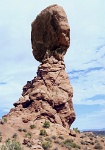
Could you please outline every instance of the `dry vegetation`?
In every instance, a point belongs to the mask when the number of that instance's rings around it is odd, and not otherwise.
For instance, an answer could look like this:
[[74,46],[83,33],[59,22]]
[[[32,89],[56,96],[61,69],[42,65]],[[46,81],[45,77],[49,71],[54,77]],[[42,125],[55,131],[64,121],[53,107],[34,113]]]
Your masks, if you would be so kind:
[[30,150],[28,149],[35,150],[33,149],[40,150],[80,150],[78,149],[85,150],[93,150],[97,149],[98,150],[105,149],[105,137],[101,136],[95,136],[92,132],[88,132],[80,133],[81,132],[77,129],[79,128],[74,128],[72,132],[71,130],[71,135],[67,134],[63,128],[58,125],[51,124],[49,121],[43,120],[42,121],[38,123],[33,121],[34,122],[31,121],[27,123],[17,121],[15,118],[13,123],[13,118],[9,120],[8,119],[10,118],[3,118],[0,122],[0,150]]

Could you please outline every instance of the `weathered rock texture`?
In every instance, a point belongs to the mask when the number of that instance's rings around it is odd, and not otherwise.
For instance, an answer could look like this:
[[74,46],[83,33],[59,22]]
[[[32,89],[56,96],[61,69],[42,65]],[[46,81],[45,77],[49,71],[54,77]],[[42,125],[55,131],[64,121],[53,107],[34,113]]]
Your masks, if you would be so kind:
[[[17,111],[24,111],[29,112],[32,116],[33,117],[34,115],[34,120],[46,119],[50,120],[50,122],[59,124],[66,128],[68,130],[75,119],[75,115],[72,102],[73,92],[73,90],[70,84],[68,76],[66,72],[65,71],[65,66],[64,62],[63,57],[66,52],[70,42],[69,31],[70,31],[66,15],[62,7],[56,6],[58,5],[54,5],[47,8],[40,13],[32,24],[32,40],[33,54],[34,56],[37,60],[42,62],[40,66],[38,67],[37,76],[32,81],[28,81],[26,85],[23,87],[23,91],[22,96],[19,100],[18,102],[14,103],[15,109]],[[27,121],[32,119],[27,117],[27,119],[23,119],[23,122],[29,122]]]
[[35,57],[38,61],[43,62],[41,61],[47,57],[53,56],[57,58],[55,59],[61,60],[66,52],[68,47],[69,47],[70,43],[70,29],[67,18],[66,14],[62,7],[61,7],[57,5],[53,5],[49,7],[48,7],[44,10],[36,17],[35,21],[33,21],[32,26],[32,32],[31,37],[33,52],[34,57]]
[[20,105],[21,105],[21,107],[30,109],[31,111],[36,113],[36,118],[34,119],[40,118],[38,119],[44,118],[49,119],[51,122],[60,124],[67,128],[71,127],[70,126],[73,122],[75,118],[75,116],[72,101],[73,91],[71,86],[69,80],[67,73],[65,71],[65,66],[63,61],[60,61],[56,60],[53,56],[48,59],[44,63],[39,66],[37,74],[37,77],[32,80],[33,81],[27,82],[27,84],[23,87],[23,91],[22,96],[19,101],[14,104],[16,108],[17,107]]

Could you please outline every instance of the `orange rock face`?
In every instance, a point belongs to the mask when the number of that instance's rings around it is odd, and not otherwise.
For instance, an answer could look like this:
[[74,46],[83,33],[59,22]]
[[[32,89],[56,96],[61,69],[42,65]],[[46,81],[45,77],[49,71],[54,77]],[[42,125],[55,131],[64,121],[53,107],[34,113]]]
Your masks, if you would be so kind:
[[[71,85],[67,74],[65,71],[65,66],[64,62],[63,57],[66,52],[68,47],[69,47],[70,41],[69,33],[70,29],[68,24],[66,15],[62,7],[56,5],[52,5],[44,10],[38,15],[36,19],[32,24],[32,40],[33,54],[34,56],[37,60],[42,62],[40,66],[38,67],[37,76],[32,81],[28,81],[26,85],[23,87],[23,91],[22,96],[19,100],[18,102],[14,103],[16,110],[22,110],[20,111],[26,110],[35,116],[35,120],[40,119],[46,119],[50,120],[50,122],[59,124],[66,128],[68,130],[75,119],[75,113],[73,107],[72,99],[73,95],[73,90]],[[29,120],[31,120],[26,118],[25,121]]]

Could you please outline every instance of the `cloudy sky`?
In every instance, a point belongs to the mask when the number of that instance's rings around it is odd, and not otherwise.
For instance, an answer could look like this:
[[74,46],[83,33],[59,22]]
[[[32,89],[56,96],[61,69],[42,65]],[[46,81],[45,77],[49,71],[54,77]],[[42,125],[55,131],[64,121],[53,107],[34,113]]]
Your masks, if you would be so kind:
[[22,87],[27,83],[25,82],[32,80],[36,74],[37,68],[39,64],[34,58],[32,54],[31,43],[31,23],[40,12],[42,10],[48,6],[52,4],[57,4],[63,7],[67,14],[71,30],[71,45],[66,54],[65,57],[66,70],[69,76],[72,85],[74,90],[74,94],[73,101],[75,110],[77,117],[76,121],[73,123],[72,127],[77,127],[80,129],[94,129],[105,128],[105,0],[65,0],[67,1],[61,0],[30,0],[32,1],[26,0],[0,0],[0,117],[8,112],[13,105],[14,102],[18,100],[21,95],[22,91]]

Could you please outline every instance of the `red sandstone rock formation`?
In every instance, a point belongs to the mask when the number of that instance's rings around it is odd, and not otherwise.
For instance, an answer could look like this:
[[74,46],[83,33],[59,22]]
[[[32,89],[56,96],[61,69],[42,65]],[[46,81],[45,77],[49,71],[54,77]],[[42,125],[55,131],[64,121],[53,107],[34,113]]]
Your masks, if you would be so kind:
[[69,47],[70,43],[70,29],[65,11],[64,12],[63,8],[57,5],[52,5],[43,10],[36,18],[33,22],[32,25],[31,40],[32,42],[33,54],[35,58],[36,59],[41,62],[43,62],[41,61],[47,57],[49,57],[53,56],[60,60],[64,58],[63,57],[66,52],[68,47]]
[[[34,57],[39,61],[43,63],[38,67],[37,76],[32,81],[28,81],[26,85],[23,87],[23,91],[22,96],[19,100],[18,102],[14,103],[15,109],[17,111],[25,111],[31,114],[33,114],[35,120],[44,118],[50,120],[50,122],[59,124],[66,128],[68,130],[75,119],[75,113],[73,107],[72,99],[73,95],[73,90],[71,85],[67,74],[65,71],[65,66],[63,58],[64,54],[65,54],[70,43],[70,30],[67,19],[66,15],[62,7],[56,5],[52,5],[44,10],[40,13],[32,24],[32,36],[31,36],[33,52]],[[22,121],[27,122],[29,118]],[[12,109],[11,112],[12,114]]]

